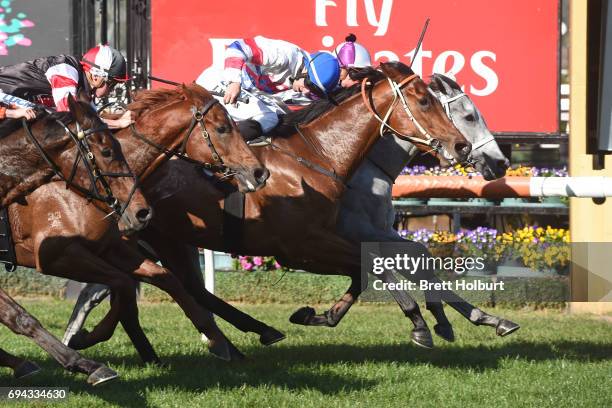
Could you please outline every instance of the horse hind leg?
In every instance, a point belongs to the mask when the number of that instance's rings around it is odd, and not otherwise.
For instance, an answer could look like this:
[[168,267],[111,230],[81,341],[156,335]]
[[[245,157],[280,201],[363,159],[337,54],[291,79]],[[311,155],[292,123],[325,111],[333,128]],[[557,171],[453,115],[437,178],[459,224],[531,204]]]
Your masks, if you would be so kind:
[[[476,307],[466,301],[454,292],[450,290],[442,290],[441,295],[442,299],[450,306],[476,326],[485,325],[483,326],[495,327],[497,336],[504,337],[514,332],[520,328],[520,325],[509,320],[492,315],[491,315]],[[437,276],[433,281],[441,282]]]
[[26,336],[33,340],[48,353],[66,369],[70,371],[83,373],[88,375],[88,382],[93,385],[97,385],[115,378],[119,375],[114,371],[102,364],[82,357],[75,351],[67,347],[45,329],[42,326],[39,321],[32,316],[0,288],[0,322],[10,328],[14,333]]

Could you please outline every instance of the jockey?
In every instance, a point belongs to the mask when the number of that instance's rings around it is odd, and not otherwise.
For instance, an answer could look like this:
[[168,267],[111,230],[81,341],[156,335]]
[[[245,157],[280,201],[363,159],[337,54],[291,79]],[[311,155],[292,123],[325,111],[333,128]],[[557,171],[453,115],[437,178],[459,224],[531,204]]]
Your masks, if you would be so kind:
[[[107,95],[114,86],[119,82],[127,80],[127,65],[123,56],[116,50],[106,45],[99,45],[87,51],[81,60],[71,56],[63,55],[47,57],[43,57],[30,61],[10,66],[0,67],[0,90],[5,93],[62,111],[68,111],[68,94],[76,95],[82,90],[87,98],[100,97]],[[131,112],[127,111],[117,120],[103,119],[110,128],[123,128],[132,123]],[[24,113],[28,119],[32,112]],[[10,117],[7,110],[6,116]]]
[[[273,129],[279,123],[278,115],[286,113],[285,103],[310,103],[315,97],[326,97],[330,91],[337,87],[340,70],[337,59],[331,53],[319,52],[311,55],[297,46],[286,41],[269,39],[261,36],[234,41],[225,50],[224,70],[220,72],[213,69],[206,69],[195,82],[212,91],[226,92],[222,99],[230,115],[236,122],[245,140],[253,140]],[[250,98],[248,103],[236,102],[239,96]]]
[[341,68],[340,77],[340,85],[344,88],[351,87],[359,82],[352,79],[349,74],[352,69],[357,69],[369,67],[372,65],[370,55],[366,48],[362,45],[356,42],[356,36],[351,33],[345,38],[345,42],[339,44],[335,50]]

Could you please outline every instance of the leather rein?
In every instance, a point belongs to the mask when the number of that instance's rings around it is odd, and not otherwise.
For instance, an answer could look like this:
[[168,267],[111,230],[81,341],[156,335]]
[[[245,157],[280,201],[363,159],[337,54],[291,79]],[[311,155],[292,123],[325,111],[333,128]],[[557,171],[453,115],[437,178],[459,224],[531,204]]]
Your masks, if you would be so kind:
[[[134,124],[129,125],[133,136],[159,151],[161,153],[145,171],[140,176],[141,179],[145,178],[155,170],[160,165],[162,161],[168,160],[174,157],[202,167],[213,172],[222,173],[226,178],[236,174],[235,170],[225,164],[222,158],[215,147],[207,130],[205,124],[205,117],[212,107],[220,101],[212,98],[199,110],[195,105],[191,107],[192,114],[192,118],[184,137],[167,148],[151,140],[136,129]],[[205,162],[194,159],[190,157],[186,154],[186,148],[190,137],[197,125],[201,135],[207,144],[212,154],[213,163]]]
[[[89,200],[96,200],[105,203],[114,210],[109,215],[115,213],[121,216],[129,204],[137,188],[137,180],[131,171],[127,173],[107,173],[102,171],[97,164],[95,157],[88,142],[88,138],[95,133],[100,132],[108,131],[108,126],[104,125],[87,129],[82,129],[80,124],[76,120],[76,133],[60,120],[56,119],[55,120],[71,138],[77,147],[78,152],[72,167],[70,175],[66,178],[62,173],[60,168],[47,153],[34,135],[25,117],[22,121],[27,136],[37,149],[43,158],[57,176],[66,183],[66,188],[71,188],[77,190]],[[127,202],[123,204],[114,196],[107,179],[108,178],[130,177],[135,181]],[[82,160],[91,182],[91,188],[87,189],[79,185],[74,182],[78,166]],[[104,193],[103,195],[98,188],[98,181],[102,186]]]

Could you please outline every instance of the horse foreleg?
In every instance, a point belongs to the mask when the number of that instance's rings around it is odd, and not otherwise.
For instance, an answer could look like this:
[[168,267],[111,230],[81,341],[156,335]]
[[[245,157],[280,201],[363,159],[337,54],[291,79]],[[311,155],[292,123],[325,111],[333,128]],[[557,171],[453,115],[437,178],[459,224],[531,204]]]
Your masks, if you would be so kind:
[[314,309],[310,307],[304,307],[297,310],[289,319],[291,323],[306,325],[336,327],[362,292],[362,283],[360,265],[360,252],[354,245],[343,239],[334,235],[325,235],[323,240],[316,239],[302,243],[301,250],[284,257],[276,257],[283,266],[298,269],[303,269],[313,273],[328,275],[343,275],[351,278],[351,284],[341,299],[334,304],[331,308],[322,314],[317,315]]
[[45,329],[42,326],[38,320],[31,315],[1,289],[0,290],[0,321],[15,333],[21,335],[31,338],[65,368],[70,371],[83,373],[88,375],[88,383],[95,385],[111,380],[117,377],[117,373],[100,363],[86,359],[81,356],[75,351],[67,347]]
[[131,272],[134,278],[153,285],[167,292],[179,306],[199,332],[204,334],[209,339],[209,351],[214,355],[224,360],[240,359],[244,357],[240,351],[231,343],[216,324],[211,314],[206,312],[187,291],[178,278],[166,268],[160,266],[148,259],[143,257],[137,250],[126,243],[122,243],[114,249],[118,259],[133,265]]
[[[408,317],[412,322],[414,327],[411,333],[411,338],[412,342],[419,346],[426,348],[433,348],[433,340],[429,329],[426,322],[421,314],[419,305],[405,290],[390,290],[389,291],[400,307],[406,317]],[[397,284],[399,283],[393,273],[385,269],[382,274],[375,276],[386,283]]]
[[[506,319],[491,315],[474,306],[462,298],[451,290],[443,290],[441,294],[442,299],[450,306],[475,325],[483,325],[495,328],[498,336],[503,337],[512,333],[520,328],[518,324]],[[437,282],[441,282],[437,277],[431,280]]]
[[205,288],[199,261],[199,255],[196,247],[176,242],[164,236],[158,232],[147,234],[146,239],[156,252],[164,266],[168,268],[172,273],[178,277],[191,296],[193,296],[200,306],[227,321],[243,332],[257,333],[261,344],[268,346],[284,339],[285,334],[243,312],[214,295]]
[[[64,246],[59,256],[53,257],[43,265],[43,273],[84,282],[90,282],[101,283],[109,286],[113,294],[111,301],[111,308],[105,316],[95,327],[92,332],[88,332],[84,329],[76,333],[71,339],[69,347],[80,349],[90,347],[100,342],[110,339],[121,317],[122,311],[122,303],[128,304],[135,301],[136,282],[126,274],[119,270],[99,256],[93,253],[78,243],[72,243]],[[41,246],[41,252],[44,251],[45,242]]]

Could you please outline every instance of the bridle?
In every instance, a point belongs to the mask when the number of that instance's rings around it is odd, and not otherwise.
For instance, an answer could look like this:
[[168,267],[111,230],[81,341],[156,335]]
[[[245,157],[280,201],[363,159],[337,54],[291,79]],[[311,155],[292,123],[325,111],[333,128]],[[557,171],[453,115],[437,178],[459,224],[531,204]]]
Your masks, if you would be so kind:
[[[451,120],[456,127],[458,127],[453,117],[450,108],[450,104],[455,101],[464,97],[469,97],[466,93],[462,92],[452,97],[448,97],[440,92],[440,96],[435,95],[442,105],[447,115]],[[472,152],[480,148],[491,142],[495,141],[494,135],[490,135],[476,143],[472,143]]]
[[[431,135],[420,123],[412,112],[402,91],[402,89],[412,81],[420,77],[416,74],[411,74],[398,83],[389,77],[385,75],[393,93],[393,100],[384,116],[381,118],[375,110],[373,106],[372,93],[367,94],[366,89],[368,82],[368,78],[364,78],[361,83],[361,92],[364,103],[372,115],[381,123],[380,128],[380,136],[384,136],[386,130],[390,130],[398,137],[413,143],[429,146],[431,148],[427,153],[434,152],[441,155],[452,164],[457,164],[456,159],[446,151],[439,140]],[[388,122],[390,117],[394,110],[399,99],[409,119],[414,125],[417,130],[424,138],[420,138],[400,132],[392,127]]]
[[[145,172],[140,178],[145,177],[158,167],[162,160],[167,160],[173,157],[198,165],[212,172],[222,173],[226,177],[230,177],[237,173],[235,170],[225,164],[213,143],[205,125],[205,117],[212,107],[220,101],[212,97],[200,110],[194,105],[191,106],[192,118],[184,137],[168,148],[165,147],[151,140],[146,136],[138,131],[132,123],[130,128],[134,136],[162,153]],[[187,144],[196,126],[198,126],[202,137],[208,146],[212,154],[213,163],[205,162],[191,158],[186,153]]]
[[[58,166],[46,152],[40,143],[33,134],[26,120],[24,118],[22,122],[28,137],[38,150],[44,159],[58,177],[67,184],[65,186],[76,190],[83,194],[88,200],[95,200],[103,202],[114,210],[107,217],[114,213],[121,216],[128,206],[132,199],[138,187],[137,179],[131,171],[124,173],[109,173],[101,171],[97,163],[94,155],[88,142],[88,138],[95,133],[108,131],[108,127],[105,124],[87,129],[82,129],[78,121],[75,121],[76,125],[76,133],[60,120],[55,118],[55,120],[71,138],[77,147],[77,156],[74,161],[70,175],[65,177]],[[114,196],[106,177],[114,178],[127,177],[132,178],[134,182],[126,203],[122,205],[118,199]],[[79,185],[74,182],[80,161],[84,164],[91,182],[91,188],[87,189]],[[98,187],[98,182],[103,186],[104,194],[101,193]]]

